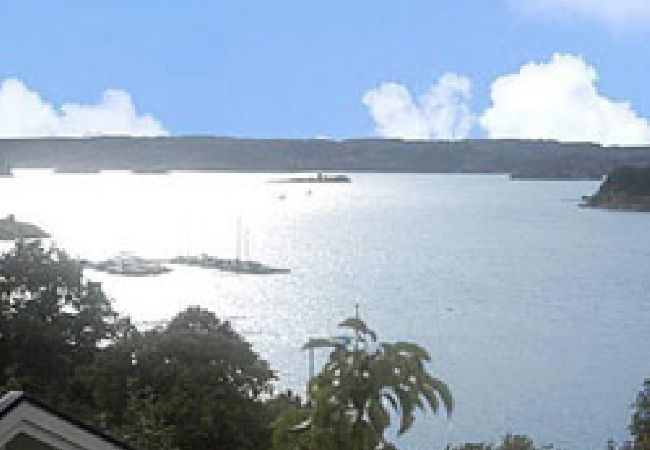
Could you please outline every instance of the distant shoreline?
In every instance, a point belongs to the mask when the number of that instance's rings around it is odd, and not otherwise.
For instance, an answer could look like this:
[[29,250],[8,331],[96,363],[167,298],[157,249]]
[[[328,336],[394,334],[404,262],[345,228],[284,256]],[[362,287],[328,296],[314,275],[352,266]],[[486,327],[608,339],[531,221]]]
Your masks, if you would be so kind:
[[104,170],[128,170],[140,173],[159,174],[170,171],[300,173],[298,172],[435,173],[509,174],[515,179],[598,179],[616,167],[650,165],[650,147],[607,147],[586,143],[560,143],[551,141],[517,140],[415,141],[405,141],[390,139],[352,139],[339,141],[318,139],[256,139],[193,136],[187,137],[132,138],[122,137],[27,139],[0,139],[0,162],[14,169],[49,169],[64,173],[94,173]]

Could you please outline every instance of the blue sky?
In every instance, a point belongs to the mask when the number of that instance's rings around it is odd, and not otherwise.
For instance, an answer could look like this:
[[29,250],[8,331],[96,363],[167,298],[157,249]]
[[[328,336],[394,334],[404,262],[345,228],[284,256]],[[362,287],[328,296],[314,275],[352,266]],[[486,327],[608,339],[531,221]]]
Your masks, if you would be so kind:
[[[532,13],[513,0],[351,0],[177,1],[5,0],[0,8],[0,79],[16,78],[56,108],[63,103],[96,104],[105,90],[115,88],[129,92],[138,111],[155,117],[171,134],[209,134],[260,137],[354,137],[381,134],[362,97],[385,82],[398,82],[416,98],[446,73],[456,73],[471,80],[471,92],[466,100],[473,114],[479,115],[490,106],[491,84],[500,76],[518,72],[527,61],[548,62],[556,52],[573,55],[597,70],[597,91],[612,101],[626,100],[640,118],[650,117],[649,62],[650,15],[637,14],[612,22],[602,13],[588,11],[603,0],[582,0],[585,11],[565,12],[561,6],[562,0],[548,0],[550,5]],[[469,133],[470,138],[486,136],[485,128],[475,124]]]

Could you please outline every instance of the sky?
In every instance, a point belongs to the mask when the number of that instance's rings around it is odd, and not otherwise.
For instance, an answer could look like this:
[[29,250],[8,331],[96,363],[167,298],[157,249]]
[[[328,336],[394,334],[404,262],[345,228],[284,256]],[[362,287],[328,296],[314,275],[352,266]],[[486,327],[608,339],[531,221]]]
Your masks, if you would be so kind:
[[533,138],[597,142],[607,145],[650,145],[650,0],[309,0],[154,1],[146,0],[0,0],[0,137],[123,135],[205,135],[296,138],[388,137],[410,139]]

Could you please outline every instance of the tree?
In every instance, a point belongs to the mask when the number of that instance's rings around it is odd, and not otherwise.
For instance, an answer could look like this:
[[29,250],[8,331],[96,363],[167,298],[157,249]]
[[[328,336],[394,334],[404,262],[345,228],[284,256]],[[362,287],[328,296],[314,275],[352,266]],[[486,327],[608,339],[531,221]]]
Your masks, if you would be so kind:
[[270,443],[272,414],[262,400],[271,396],[274,375],[268,366],[232,328],[229,323],[220,321],[214,314],[199,308],[190,308],[177,316],[165,327],[144,332],[139,331],[125,318],[120,318],[113,310],[100,285],[83,279],[81,265],[58,248],[45,246],[39,241],[19,241],[12,250],[0,257],[0,390],[20,389],[60,410],[100,427],[144,449],[191,449],[236,448],[244,450],[267,449]]
[[634,439],[633,446],[634,450],[650,450],[650,378],[644,381],[643,387],[638,394],[634,406],[634,410],[632,418],[632,422],[630,428],[631,433]]
[[[480,443],[464,443],[459,445],[452,447],[452,450],[494,450],[494,446],[492,444]],[[446,448],[449,449],[449,446]]]
[[[507,434],[503,439],[501,444],[495,450],[538,450],[532,439],[525,435],[519,435]],[[549,444],[550,445],[543,445],[539,450],[549,450],[553,448],[553,446]]]
[[507,434],[503,438],[501,443],[497,446],[492,444],[480,443],[465,443],[453,447],[453,450],[551,450],[554,445],[544,445],[540,447],[536,447],[532,439],[525,435]]
[[[183,449],[208,449],[235,448],[244,450],[266,449],[270,441],[270,419],[262,399],[271,395],[274,375],[265,361],[261,360],[248,343],[235,332],[228,322],[222,322],[212,313],[198,307],[192,307],[178,314],[166,327],[129,335],[101,353],[93,369],[93,377],[96,382],[95,398],[100,410],[106,413],[106,420],[112,429],[131,430],[131,435],[141,435],[137,428],[146,422],[147,408],[155,410],[155,423],[163,427],[170,427],[171,445]],[[150,398],[149,405],[134,405],[142,414],[125,415],[130,398],[144,391]]]
[[83,281],[81,265],[55,246],[47,248],[39,241],[18,241],[14,248],[0,257],[0,388],[22,389],[56,407],[75,414],[84,417],[89,406],[90,394],[79,381],[78,374],[79,369],[91,363],[102,342],[113,340],[127,324],[119,320],[99,284]]
[[289,448],[314,450],[396,448],[386,440],[385,434],[390,425],[390,408],[400,415],[399,435],[407,432],[415,421],[415,411],[429,409],[436,413],[442,405],[450,415],[453,407],[453,400],[450,391],[445,383],[429,374],[425,365],[430,361],[430,355],[421,347],[410,342],[378,343],[376,334],[358,317],[345,319],[339,326],[352,332],[351,336],[311,340],[305,344],[304,349],[323,348],[331,349],[328,361],[319,374],[309,381],[309,390],[312,403],[308,408],[293,408],[278,418],[274,424],[274,449]]
[[150,388],[139,392],[131,392],[128,399],[124,416],[124,425],[118,434],[137,449],[166,450],[176,450],[172,443],[173,437],[174,427],[165,423],[161,406],[161,402],[154,396]]

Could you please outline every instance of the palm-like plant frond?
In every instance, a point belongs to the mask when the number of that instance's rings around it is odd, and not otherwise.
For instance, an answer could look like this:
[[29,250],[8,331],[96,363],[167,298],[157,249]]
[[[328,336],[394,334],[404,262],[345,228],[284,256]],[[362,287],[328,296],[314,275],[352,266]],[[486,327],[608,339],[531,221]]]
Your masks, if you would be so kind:
[[444,382],[428,374],[423,363],[424,354],[418,351],[405,354],[396,351],[388,345],[383,345],[379,351],[366,355],[362,354],[350,355],[345,352],[337,352],[326,369],[315,382],[315,386],[330,385],[334,387],[333,392],[342,404],[356,410],[355,416],[364,418],[376,429],[385,430],[390,423],[389,407],[400,416],[399,433],[405,433],[413,424],[416,409],[422,410],[429,409],[434,413],[438,411],[441,403],[449,415],[453,409],[453,400],[450,390]]
[[355,450],[374,448],[381,444],[384,448],[395,449],[394,445],[385,440],[384,435],[391,424],[391,413],[399,416],[398,435],[407,432],[414,424],[416,410],[428,410],[437,413],[442,405],[450,416],[454,404],[451,392],[445,383],[428,372],[427,365],[431,360],[429,353],[419,345],[407,342],[377,343],[377,335],[359,318],[348,318],[339,325],[352,330],[355,335],[346,339],[336,338],[315,338],[304,344],[303,349],[330,348],[331,352],[328,360],[319,374],[310,381],[309,389],[311,397],[315,404],[309,414],[308,424],[314,450],[330,449],[327,445],[317,443],[336,442],[339,448],[346,446]]
[[331,338],[310,338],[307,343],[302,346],[302,350],[305,350],[319,348],[328,348],[339,347],[343,345],[342,343],[338,341]]
[[339,324],[339,327],[344,328],[349,328],[363,336],[363,335],[367,335],[371,338],[373,342],[377,340],[377,336],[375,332],[368,327],[365,322],[358,318],[354,317],[355,318],[348,318]]

